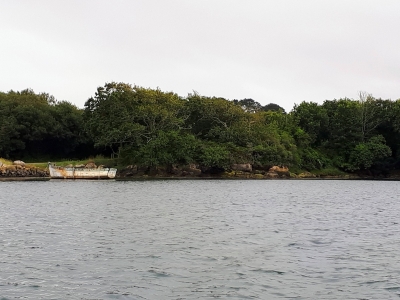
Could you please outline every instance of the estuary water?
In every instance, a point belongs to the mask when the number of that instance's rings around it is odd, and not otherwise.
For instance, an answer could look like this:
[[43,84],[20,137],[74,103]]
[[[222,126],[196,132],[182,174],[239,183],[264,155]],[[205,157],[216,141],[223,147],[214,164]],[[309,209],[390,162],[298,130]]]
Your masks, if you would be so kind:
[[244,299],[400,299],[400,182],[385,181],[295,180],[184,180],[136,181],[53,181],[43,182],[0,182],[0,299]]

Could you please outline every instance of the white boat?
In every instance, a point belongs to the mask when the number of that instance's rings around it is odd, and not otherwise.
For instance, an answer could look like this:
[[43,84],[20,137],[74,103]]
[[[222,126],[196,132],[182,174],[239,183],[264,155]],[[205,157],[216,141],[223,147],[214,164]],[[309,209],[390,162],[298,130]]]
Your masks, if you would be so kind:
[[50,178],[55,179],[113,179],[116,175],[117,169],[113,168],[101,168],[103,167],[96,168],[74,167],[64,167],[56,166],[50,162],[48,163]]

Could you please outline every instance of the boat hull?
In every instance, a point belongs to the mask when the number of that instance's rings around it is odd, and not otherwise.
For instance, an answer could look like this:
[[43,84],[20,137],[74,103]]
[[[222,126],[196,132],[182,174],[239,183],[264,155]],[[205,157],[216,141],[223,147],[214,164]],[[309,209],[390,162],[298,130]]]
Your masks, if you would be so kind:
[[70,167],[72,168],[64,167],[60,167],[49,164],[49,168],[50,178],[55,179],[113,179],[116,175],[117,169],[111,168],[78,168]]

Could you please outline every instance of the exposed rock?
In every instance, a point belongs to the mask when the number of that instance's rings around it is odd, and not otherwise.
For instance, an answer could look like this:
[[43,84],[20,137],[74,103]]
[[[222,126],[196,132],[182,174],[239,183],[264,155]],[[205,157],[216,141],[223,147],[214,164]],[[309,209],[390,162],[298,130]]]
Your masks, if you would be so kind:
[[252,172],[252,168],[251,164],[247,163],[248,164],[233,164],[231,167],[232,170],[237,171],[248,172]]
[[178,167],[180,166],[175,165],[171,165],[168,169],[168,172],[173,175],[179,176],[182,175],[182,170]]
[[[199,176],[201,173],[201,171],[197,165],[193,164],[189,164],[188,166],[184,166],[183,169],[182,175],[185,176],[189,175],[192,176]],[[185,173],[185,174],[183,173],[184,171]]]
[[279,177],[278,173],[274,172],[268,172],[264,175],[269,178],[277,178]]
[[191,164],[190,164],[187,166],[191,169],[200,169],[200,166],[193,163]]
[[24,162],[20,160],[17,160],[13,162],[13,165],[25,166],[25,163]]
[[76,167],[74,168],[83,168],[86,166],[83,164],[79,164],[74,166]]
[[7,168],[5,169],[11,172],[15,172],[17,170],[17,166],[13,165],[8,165],[4,167]]
[[274,166],[269,169],[268,173],[272,173],[272,172],[276,173],[279,177],[285,178],[286,177],[290,177],[290,173],[288,168],[285,166],[279,167],[281,166]]
[[85,168],[97,168],[96,164],[93,162],[89,162],[89,163],[85,165]]
[[176,176],[197,176],[201,175],[202,171],[198,168],[198,166],[194,164],[190,164],[181,166],[182,165],[177,165],[171,164],[166,170],[167,174],[170,174]]
[[302,174],[301,172],[298,176],[298,178],[314,178],[318,177],[316,175],[309,172],[303,172]]
[[278,166],[274,166],[270,168],[269,171],[272,172],[287,172],[290,170],[286,167],[284,166],[280,167]]
[[27,167],[19,165],[14,165],[4,166],[4,165],[0,167],[0,177],[45,177],[49,176],[48,172],[47,170],[43,170],[35,167]]
[[138,174],[139,169],[137,165],[129,165],[123,169],[118,171],[118,176],[121,177],[130,177],[134,176]]

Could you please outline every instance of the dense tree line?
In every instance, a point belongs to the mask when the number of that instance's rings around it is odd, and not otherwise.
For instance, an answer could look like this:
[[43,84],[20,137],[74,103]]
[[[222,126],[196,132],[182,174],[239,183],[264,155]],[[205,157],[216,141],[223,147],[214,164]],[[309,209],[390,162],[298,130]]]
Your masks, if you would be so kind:
[[89,139],[85,133],[83,119],[83,111],[66,101],[57,101],[51,96],[44,93],[40,94],[36,94],[31,90],[26,89],[20,92],[11,91],[7,93],[0,93],[0,157],[11,158],[37,159],[79,157],[83,157],[89,155],[93,148]]
[[133,164],[148,166],[197,163],[205,167],[221,170],[235,163],[250,163],[262,168],[274,165],[286,165],[297,170],[310,170],[335,168],[347,171],[386,172],[391,169],[399,168],[400,154],[400,100],[396,101],[377,99],[362,91],[358,100],[346,99],[328,100],[320,104],[303,101],[288,114],[278,105],[273,103],[263,106],[252,99],[246,99],[230,101],[222,98],[202,96],[196,93],[181,97],[174,93],[140,87],[122,83],[110,83],[98,88],[94,96],[87,100],[84,109],[79,109],[70,103],[56,100],[47,94],[36,94],[30,90],[16,92],[0,93],[0,156],[14,158],[70,158],[85,157],[96,153],[111,154],[118,158],[120,164]]

